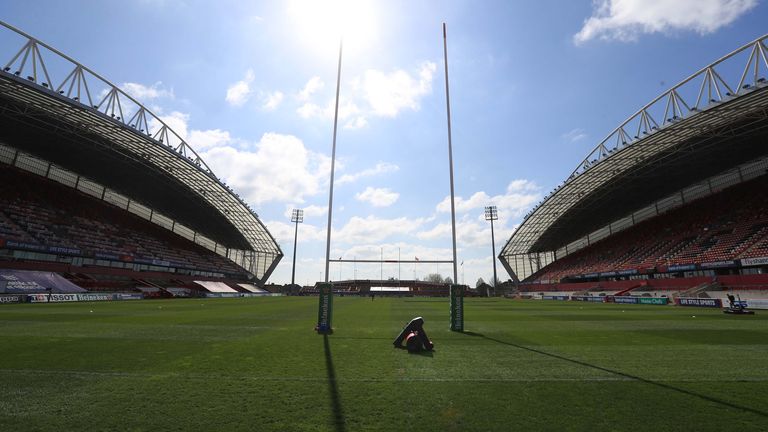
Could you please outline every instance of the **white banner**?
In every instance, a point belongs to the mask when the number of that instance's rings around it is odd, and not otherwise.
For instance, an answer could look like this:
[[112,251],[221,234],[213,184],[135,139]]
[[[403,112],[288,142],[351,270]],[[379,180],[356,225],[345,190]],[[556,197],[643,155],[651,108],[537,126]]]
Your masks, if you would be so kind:
[[33,303],[41,303],[48,302],[48,299],[49,295],[47,294],[30,294],[26,296],[28,300],[29,301]]
[[21,296],[19,295],[0,295],[0,303],[17,303],[21,301]]
[[751,258],[741,259],[741,262],[742,266],[749,266],[768,265],[768,257],[758,257],[754,258]]
[[78,301],[109,301],[113,300],[113,294],[97,293],[88,293],[86,294],[77,294]]
[[747,299],[749,300],[745,300],[747,304],[747,308],[750,309],[768,309],[768,299]]
[[63,294],[58,293],[56,294],[50,294],[50,302],[73,302],[78,301],[78,294],[71,293]]

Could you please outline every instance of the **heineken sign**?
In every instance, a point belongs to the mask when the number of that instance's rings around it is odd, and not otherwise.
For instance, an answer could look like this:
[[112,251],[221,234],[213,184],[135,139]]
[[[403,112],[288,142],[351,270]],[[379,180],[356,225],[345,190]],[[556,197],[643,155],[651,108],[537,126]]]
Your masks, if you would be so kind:
[[464,330],[463,310],[464,290],[464,286],[460,285],[450,285],[450,330],[453,331],[463,332]]
[[320,333],[330,333],[332,330],[332,318],[333,288],[331,283],[322,283],[318,285],[319,289],[318,322],[317,322],[316,331]]

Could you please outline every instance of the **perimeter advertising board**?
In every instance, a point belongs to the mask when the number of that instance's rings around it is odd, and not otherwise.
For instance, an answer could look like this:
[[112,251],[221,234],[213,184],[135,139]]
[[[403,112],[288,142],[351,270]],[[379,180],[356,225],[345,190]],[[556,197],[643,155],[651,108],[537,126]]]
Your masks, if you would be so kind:
[[692,271],[696,270],[696,265],[694,264],[680,264],[676,265],[671,265],[667,267],[667,271],[671,272],[675,272]]
[[541,298],[543,300],[558,300],[565,301],[570,300],[570,296],[568,295],[542,295]]
[[329,333],[332,329],[332,316],[333,294],[333,287],[331,283],[323,283],[318,285],[319,291],[318,318],[316,330],[320,333]]
[[87,293],[85,294],[77,294],[78,301],[113,301],[113,295],[105,293]]
[[654,298],[656,297],[640,297],[639,299],[639,303],[642,304],[663,305],[667,305],[669,300],[668,298],[664,297]]
[[22,295],[0,295],[0,304],[7,303],[17,303],[21,302]]
[[464,286],[462,285],[450,285],[450,330],[453,331],[463,332],[464,328],[463,314]]
[[144,298],[143,294],[137,293],[117,293],[113,295],[114,300],[141,300]]
[[668,298],[664,297],[657,298],[655,297],[646,297],[624,296],[617,296],[613,298],[615,303],[624,304],[643,304],[660,305],[664,305],[668,304]]
[[686,306],[709,307],[718,308],[722,307],[722,303],[721,299],[713,298],[681,298],[676,299],[678,306]]
[[601,302],[599,303],[605,302],[605,297],[603,296],[571,296],[571,300],[575,301],[592,302]]
[[768,265],[768,257],[758,257],[754,258],[749,258],[741,259],[740,261],[742,266],[759,266]]
[[764,299],[750,299],[742,302],[746,303],[744,307],[748,307],[751,309],[768,309],[768,300]]

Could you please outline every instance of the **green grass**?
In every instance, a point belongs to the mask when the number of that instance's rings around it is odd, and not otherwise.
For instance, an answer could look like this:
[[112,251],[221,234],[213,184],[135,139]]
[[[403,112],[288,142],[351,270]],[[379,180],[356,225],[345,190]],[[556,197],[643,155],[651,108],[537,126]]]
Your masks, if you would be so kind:
[[[627,431],[694,430],[766,430],[768,423],[768,311],[749,317],[726,316],[716,309],[468,298],[465,305],[466,330],[464,334],[448,332],[448,299],[334,298],[334,334],[326,337],[313,333],[317,310],[316,298],[272,298],[17,305],[0,305],[0,431],[41,430],[130,430],[383,431],[602,430]],[[391,341],[407,321],[418,314],[425,318],[425,328],[437,347],[433,354],[413,355],[392,348]]]

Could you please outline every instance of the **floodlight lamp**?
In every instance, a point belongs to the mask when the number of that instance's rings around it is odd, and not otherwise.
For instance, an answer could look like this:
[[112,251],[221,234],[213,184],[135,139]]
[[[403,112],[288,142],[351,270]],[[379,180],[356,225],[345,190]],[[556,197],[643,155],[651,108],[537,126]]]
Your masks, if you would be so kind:
[[486,206],[485,209],[485,219],[488,220],[496,220],[498,219],[497,208],[496,206]]
[[292,212],[291,222],[298,223],[303,223],[303,209],[294,209]]

